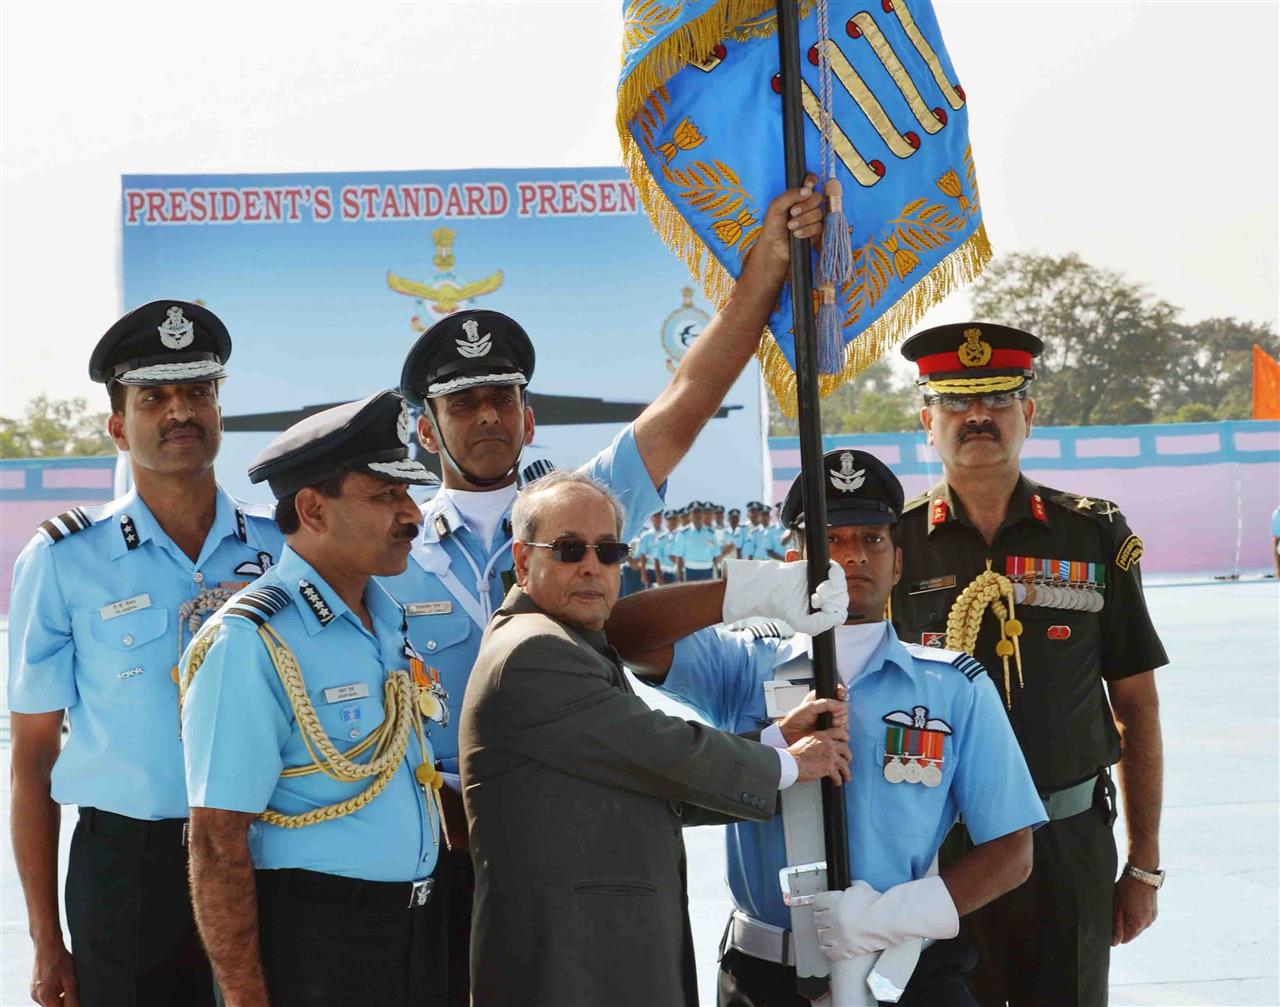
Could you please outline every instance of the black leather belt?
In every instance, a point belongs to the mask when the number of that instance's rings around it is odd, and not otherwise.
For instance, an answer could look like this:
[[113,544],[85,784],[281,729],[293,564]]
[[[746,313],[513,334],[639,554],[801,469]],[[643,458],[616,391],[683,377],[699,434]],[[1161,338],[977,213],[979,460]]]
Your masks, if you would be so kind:
[[89,833],[140,847],[156,849],[185,847],[187,843],[187,819],[142,820],[91,807],[80,807],[79,816]]
[[428,903],[434,886],[432,877],[416,882],[384,882],[363,880],[301,869],[276,869],[255,871],[258,893],[294,897],[300,899],[387,910],[420,908]]

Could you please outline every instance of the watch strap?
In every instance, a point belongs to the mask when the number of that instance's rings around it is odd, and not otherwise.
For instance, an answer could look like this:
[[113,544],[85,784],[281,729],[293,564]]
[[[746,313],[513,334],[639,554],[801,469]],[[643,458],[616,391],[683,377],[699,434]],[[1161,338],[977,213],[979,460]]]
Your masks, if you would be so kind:
[[1123,874],[1159,890],[1164,882],[1166,874],[1165,870],[1158,870],[1154,872],[1150,872],[1137,867],[1130,863],[1126,863]]

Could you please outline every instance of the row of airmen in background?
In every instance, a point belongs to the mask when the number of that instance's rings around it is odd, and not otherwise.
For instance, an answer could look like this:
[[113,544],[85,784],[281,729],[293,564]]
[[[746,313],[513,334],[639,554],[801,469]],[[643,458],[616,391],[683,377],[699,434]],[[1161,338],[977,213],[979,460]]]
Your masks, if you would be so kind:
[[780,560],[784,558],[786,529],[773,521],[773,507],[758,501],[751,501],[745,506],[746,520],[742,521],[742,511],[707,501],[694,501],[682,508],[654,512],[649,519],[651,525],[631,541],[631,554],[623,577],[622,594],[627,594],[653,586],[716,579],[721,576],[721,561],[725,558]]

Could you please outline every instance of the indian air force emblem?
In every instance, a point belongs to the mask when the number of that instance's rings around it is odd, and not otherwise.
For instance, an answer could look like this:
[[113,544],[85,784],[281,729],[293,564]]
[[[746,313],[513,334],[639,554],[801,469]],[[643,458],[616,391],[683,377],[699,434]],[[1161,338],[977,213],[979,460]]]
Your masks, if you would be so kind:
[[194,339],[193,323],[184,317],[181,307],[175,305],[168,308],[166,314],[166,320],[157,328],[163,345],[172,350],[181,350],[190,345]]
[[865,469],[853,470],[854,457],[852,452],[843,452],[839,458],[839,470],[830,470],[829,474],[832,485],[838,490],[844,492],[853,492],[863,485],[865,478]]
[[911,713],[895,710],[881,718],[887,724],[883,773],[889,783],[920,783],[927,787],[936,787],[941,783],[945,736],[952,733],[951,727],[943,720],[929,717],[927,707],[914,706]]
[[471,359],[486,355],[491,350],[491,334],[480,335],[477,322],[473,319],[467,319],[463,324],[465,339],[454,340],[460,356]]

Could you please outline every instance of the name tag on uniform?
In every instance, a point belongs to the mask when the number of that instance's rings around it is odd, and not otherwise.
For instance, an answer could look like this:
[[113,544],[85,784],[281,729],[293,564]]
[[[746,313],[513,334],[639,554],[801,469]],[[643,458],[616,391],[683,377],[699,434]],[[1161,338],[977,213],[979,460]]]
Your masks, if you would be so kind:
[[359,682],[340,686],[327,688],[323,690],[326,704],[340,703],[369,696],[369,689],[367,683]]
[[945,575],[924,580],[909,586],[908,595],[914,595],[956,587],[956,575]]
[[449,614],[453,611],[453,603],[447,599],[442,601],[418,602],[404,604],[405,615],[409,617]]
[[137,611],[151,607],[151,600],[148,594],[144,593],[125,599],[114,602],[100,608],[100,616],[105,621]]

